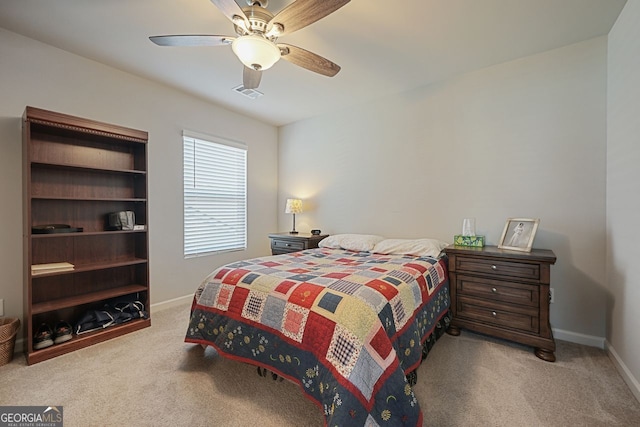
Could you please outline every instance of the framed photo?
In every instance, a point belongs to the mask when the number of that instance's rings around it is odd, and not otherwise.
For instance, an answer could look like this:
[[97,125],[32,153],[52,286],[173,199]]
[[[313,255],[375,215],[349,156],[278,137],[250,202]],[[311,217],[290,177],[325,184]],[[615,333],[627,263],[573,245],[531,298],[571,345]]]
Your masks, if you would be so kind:
[[506,222],[503,233],[497,248],[512,250],[527,252],[530,252],[532,247],[533,242],[539,223],[539,219],[513,218],[509,218]]

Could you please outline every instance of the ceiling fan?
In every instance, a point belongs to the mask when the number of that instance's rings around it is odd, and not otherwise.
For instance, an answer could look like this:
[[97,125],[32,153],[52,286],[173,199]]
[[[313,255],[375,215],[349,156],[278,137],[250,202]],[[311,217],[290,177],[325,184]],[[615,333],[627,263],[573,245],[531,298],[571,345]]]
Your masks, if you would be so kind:
[[152,42],[160,46],[212,46],[231,45],[233,51],[244,65],[243,82],[244,89],[254,89],[258,87],[264,70],[268,69],[281,58],[306,69],[330,77],[335,76],[340,70],[340,66],[327,59],[299,47],[283,43],[275,43],[279,37],[291,33],[307,26],[330,14],[346,4],[351,0],[297,0],[290,4],[275,15],[266,9],[269,0],[246,0],[247,6],[242,8],[233,0],[211,0],[234,25],[237,36],[211,35],[166,35],[149,37]]

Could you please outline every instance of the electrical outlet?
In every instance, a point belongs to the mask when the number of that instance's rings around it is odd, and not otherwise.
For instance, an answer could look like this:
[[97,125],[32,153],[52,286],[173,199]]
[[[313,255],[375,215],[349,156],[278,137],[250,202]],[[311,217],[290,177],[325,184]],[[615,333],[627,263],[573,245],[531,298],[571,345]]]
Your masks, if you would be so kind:
[[4,300],[2,299],[0,299],[0,316],[4,316]]
[[554,303],[554,288],[550,288],[549,291],[549,297],[550,303]]

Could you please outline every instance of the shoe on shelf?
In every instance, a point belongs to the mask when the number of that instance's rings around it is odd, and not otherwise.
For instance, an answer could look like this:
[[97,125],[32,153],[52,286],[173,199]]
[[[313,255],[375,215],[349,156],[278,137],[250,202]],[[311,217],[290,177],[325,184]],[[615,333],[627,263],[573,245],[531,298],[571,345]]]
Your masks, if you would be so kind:
[[54,344],[52,339],[53,333],[50,327],[46,323],[42,323],[34,336],[33,341],[33,348],[36,350],[42,349],[50,346]]
[[65,321],[59,321],[56,325],[54,329],[54,343],[59,344],[67,341],[72,338],[72,328],[70,324]]

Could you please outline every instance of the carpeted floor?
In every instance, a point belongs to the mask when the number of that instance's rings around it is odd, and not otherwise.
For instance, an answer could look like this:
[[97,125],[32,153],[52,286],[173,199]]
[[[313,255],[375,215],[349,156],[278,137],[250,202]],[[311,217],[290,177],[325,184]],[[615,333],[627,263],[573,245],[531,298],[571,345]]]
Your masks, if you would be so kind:
[[[227,360],[210,350],[183,343],[190,305],[183,305],[152,313],[152,327],[54,359],[28,367],[23,357],[17,355],[11,363],[0,368],[0,405],[63,405],[65,427],[123,425],[150,426],[323,426],[321,410],[304,397],[298,386],[287,381],[277,382],[258,376],[254,367]],[[539,361],[529,348],[463,331],[460,337],[443,336],[419,370],[415,390],[428,426],[640,426],[640,406],[603,350],[558,341],[557,363]]]

